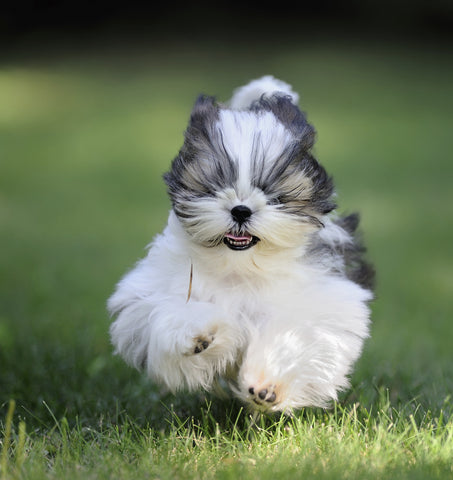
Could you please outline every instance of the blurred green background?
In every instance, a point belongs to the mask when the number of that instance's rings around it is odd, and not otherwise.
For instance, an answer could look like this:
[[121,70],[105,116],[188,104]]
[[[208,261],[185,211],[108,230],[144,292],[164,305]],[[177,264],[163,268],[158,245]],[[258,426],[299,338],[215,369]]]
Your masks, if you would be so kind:
[[164,227],[170,206],[161,177],[177,153],[194,99],[202,92],[226,101],[234,88],[264,74],[272,74],[292,84],[301,95],[301,106],[317,129],[316,155],[336,181],[340,211],[359,211],[370,258],[378,272],[372,332],[353,377],[353,386],[343,400],[373,403],[380,388],[387,389],[394,405],[416,399],[427,409],[439,409],[452,391],[453,285],[453,161],[453,71],[450,42],[413,36],[408,38],[374,35],[329,34],[272,36],[230,35],[224,23],[222,36],[195,34],[189,29],[178,36],[112,36],[112,25],[107,36],[77,33],[50,35],[46,29],[17,33],[0,57],[0,404],[2,416],[10,397],[17,401],[19,414],[38,426],[49,422],[49,413],[87,422],[124,410],[134,417],[158,421],[161,398],[150,384],[112,355],[105,302],[122,274],[145,254],[145,246]]

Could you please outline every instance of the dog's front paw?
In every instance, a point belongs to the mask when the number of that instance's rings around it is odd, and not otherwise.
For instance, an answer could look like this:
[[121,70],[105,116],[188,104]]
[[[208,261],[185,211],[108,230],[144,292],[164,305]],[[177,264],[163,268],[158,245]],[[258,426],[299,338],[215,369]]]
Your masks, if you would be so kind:
[[199,302],[191,301],[186,305],[181,313],[181,318],[180,328],[172,330],[174,340],[173,344],[168,345],[166,364],[171,367],[171,383],[174,390],[183,387],[193,391],[201,387],[208,390],[212,387],[215,378],[222,375],[235,364],[238,354],[242,349],[245,337],[244,333],[239,329],[237,321],[229,318],[228,314],[214,304],[206,302]]
[[254,404],[255,408],[264,411],[268,410],[272,410],[279,402],[278,389],[276,385],[274,384],[265,385],[261,384],[256,384],[258,385],[253,385],[248,388],[248,400]]
[[186,356],[193,356],[202,358],[220,355],[224,352],[235,348],[239,335],[234,335],[235,329],[233,325],[226,320],[227,314],[216,307],[215,305],[203,302],[193,302],[193,304],[188,304],[185,312],[186,314],[185,327],[181,332],[181,352]]
[[202,334],[194,338],[194,345],[192,349],[189,353],[190,354],[198,354],[203,352],[208,349],[209,346],[213,343],[215,339],[215,335],[214,332],[210,332],[206,334]]

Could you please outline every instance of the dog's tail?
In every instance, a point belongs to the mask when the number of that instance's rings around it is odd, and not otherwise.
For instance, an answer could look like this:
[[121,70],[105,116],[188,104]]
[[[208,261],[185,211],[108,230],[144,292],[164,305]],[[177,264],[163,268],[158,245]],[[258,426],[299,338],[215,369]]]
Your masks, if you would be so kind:
[[238,88],[233,93],[233,95],[229,103],[230,108],[235,109],[247,109],[256,101],[263,97],[268,97],[276,93],[284,94],[290,97],[293,104],[297,105],[299,99],[299,95],[293,91],[291,85],[288,84],[270,75],[268,75],[252,81],[246,85]]

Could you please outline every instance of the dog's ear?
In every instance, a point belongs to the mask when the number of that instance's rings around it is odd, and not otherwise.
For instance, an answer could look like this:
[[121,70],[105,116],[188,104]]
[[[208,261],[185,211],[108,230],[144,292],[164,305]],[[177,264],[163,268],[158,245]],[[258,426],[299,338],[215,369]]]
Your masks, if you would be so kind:
[[216,103],[214,97],[204,95],[200,95],[197,99],[191,113],[189,123],[184,135],[185,141],[180,153],[184,154],[187,160],[191,159],[198,149],[203,149],[211,145],[213,132],[219,116],[219,107]]
[[315,142],[315,130],[313,126],[309,124],[304,113],[293,103],[291,96],[281,93],[276,93],[270,96],[263,96],[252,105],[251,110],[255,111],[264,110],[272,112],[275,116],[295,137],[299,141],[302,148],[307,151],[311,149]]
[[200,95],[197,99],[192,110],[189,123],[189,129],[196,130],[202,133],[208,133],[206,131],[207,127],[212,126],[216,123],[219,113],[219,108],[213,96]]

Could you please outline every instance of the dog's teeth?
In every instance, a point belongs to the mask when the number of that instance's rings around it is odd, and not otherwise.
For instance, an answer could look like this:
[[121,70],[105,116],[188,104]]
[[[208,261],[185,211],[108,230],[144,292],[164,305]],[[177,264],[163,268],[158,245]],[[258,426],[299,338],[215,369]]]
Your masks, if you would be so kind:
[[244,250],[251,246],[255,244],[259,240],[250,235],[243,234],[242,236],[229,233],[226,233],[224,239],[224,243],[236,249],[240,249]]
[[250,240],[240,240],[242,241],[236,240],[234,240],[230,238],[227,240],[232,244],[238,246],[243,246],[248,244],[249,242],[250,244]]
[[229,241],[232,245],[237,246],[244,246],[250,243],[250,241],[249,240],[241,241],[237,241],[230,239],[229,240]]

